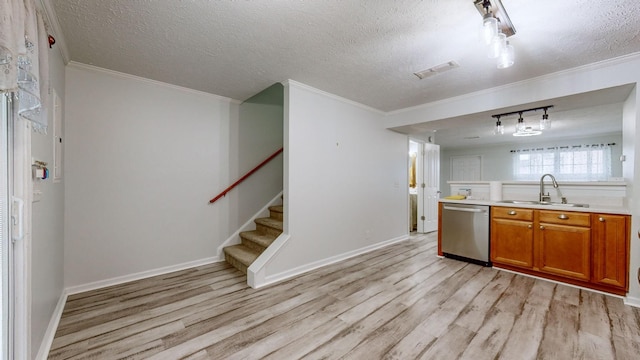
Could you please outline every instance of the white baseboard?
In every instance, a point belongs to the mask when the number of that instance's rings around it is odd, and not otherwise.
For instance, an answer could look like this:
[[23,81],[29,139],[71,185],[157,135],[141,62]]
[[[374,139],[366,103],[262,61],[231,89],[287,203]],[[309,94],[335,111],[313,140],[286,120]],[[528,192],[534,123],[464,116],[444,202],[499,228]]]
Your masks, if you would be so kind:
[[63,290],[61,294],[57,304],[52,315],[49,323],[41,343],[37,354],[35,358],[37,360],[47,360],[55,335],[59,322],[61,318],[68,295],[67,291]]
[[128,282],[165,274],[190,268],[223,261],[225,261],[218,256],[183,263],[146,271],[98,281],[81,285],[69,287],[65,289],[67,295],[75,294],[115,285],[117,285]]
[[315,269],[329,265],[344,260],[375,250],[403,241],[407,240],[411,237],[407,234],[399,237],[384,241],[368,246],[345,253],[334,256],[307,264],[276,274],[266,276],[264,282],[254,284],[257,289],[274,283],[279,282]]
[[630,306],[640,308],[640,298],[632,297],[627,296],[627,297],[624,298],[624,304]]

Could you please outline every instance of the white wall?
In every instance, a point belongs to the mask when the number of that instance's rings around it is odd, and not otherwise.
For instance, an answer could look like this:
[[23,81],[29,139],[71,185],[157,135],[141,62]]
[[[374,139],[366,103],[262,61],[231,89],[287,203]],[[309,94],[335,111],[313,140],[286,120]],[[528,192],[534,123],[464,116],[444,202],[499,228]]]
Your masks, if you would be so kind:
[[236,218],[237,210],[226,198],[210,206],[207,201],[230,184],[233,177],[230,162],[238,158],[232,149],[236,146],[230,139],[230,125],[237,120],[238,105],[228,99],[79,64],[72,63],[67,68],[65,180],[65,287],[71,287],[107,281],[111,279],[192,262],[214,260],[216,249],[244,220]]
[[[43,192],[39,201],[32,204],[31,271],[31,353],[34,357],[37,353],[64,287],[64,235],[63,230],[64,196],[64,181],[55,183],[50,178],[41,182],[37,187]],[[50,117],[48,134],[32,133],[31,140],[31,156],[36,159],[47,162],[51,171],[53,167],[53,129]],[[61,99],[65,99],[65,66],[58,49],[54,48],[49,50],[50,84]]]
[[595,137],[576,138],[541,142],[533,144],[516,145],[512,144],[491,145],[474,147],[456,148],[441,148],[440,167],[441,171],[440,184],[441,196],[446,196],[451,195],[449,187],[447,183],[450,179],[451,169],[451,157],[456,156],[482,156],[482,181],[506,181],[513,180],[513,162],[511,150],[527,148],[602,143],[606,144],[611,143],[617,144],[611,148],[612,170],[612,177],[622,177],[622,165],[619,159],[622,152],[622,134],[616,135],[611,134]]
[[[239,120],[236,126],[232,126],[232,138],[237,138],[237,151],[237,160],[232,164],[232,170],[240,176],[250,171],[272,154],[283,146],[283,102],[284,90],[282,84],[277,83],[246,100],[239,107]],[[283,155],[280,154],[255,173],[228,195],[233,203],[237,203],[238,217],[248,219],[283,190]]]
[[382,113],[325,93],[290,80],[285,86],[285,231],[289,239],[278,254],[266,267],[267,278],[274,279],[283,274],[292,275],[349,253],[353,253],[389,240],[402,239],[408,235],[408,215],[407,174],[408,140],[406,136],[384,129]]
[[[572,95],[628,84],[638,84],[640,80],[640,52],[631,55],[539,77],[503,86],[398,111],[389,114],[385,123],[388,128],[454,117],[501,108]],[[639,135],[636,124],[640,119],[640,115],[637,106],[637,88],[631,96],[636,98],[628,100],[625,104],[623,112],[623,153],[628,159],[622,168],[635,165],[635,169],[623,169],[630,200],[637,196],[638,189],[632,185],[640,179],[640,148],[636,140]],[[631,200],[630,208],[632,212],[631,247],[630,289],[626,300],[640,306],[640,289],[637,278],[637,272],[640,265],[640,243],[635,236],[640,228],[640,205]],[[629,162],[634,158],[633,165]]]

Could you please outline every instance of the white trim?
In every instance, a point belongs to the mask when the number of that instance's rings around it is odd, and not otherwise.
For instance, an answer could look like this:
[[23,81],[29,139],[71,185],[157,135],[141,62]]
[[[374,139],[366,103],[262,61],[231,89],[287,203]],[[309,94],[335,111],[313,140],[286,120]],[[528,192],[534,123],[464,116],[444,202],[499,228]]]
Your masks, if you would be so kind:
[[380,110],[346,98],[330,93],[296,81],[289,79],[282,82],[283,86],[294,86],[335,100],[358,107],[379,114],[384,115],[387,113]]
[[117,285],[128,282],[165,274],[214,263],[224,261],[224,260],[216,256],[174,265],[169,266],[145,271],[98,281],[81,285],[73,286],[65,289],[67,295],[70,295],[98,289],[110,286]]
[[[436,105],[446,105],[446,104],[460,101],[479,96],[491,94],[497,91],[506,90],[518,87],[525,86],[530,83],[548,80],[553,80],[560,76],[570,75],[587,71],[592,71],[608,67],[635,61],[640,59],[640,52],[637,52],[621,56],[560,71],[503,85],[485,89],[478,91],[457,96],[431,102],[401,109],[392,111],[385,113],[388,115],[393,115],[429,107]],[[401,126],[396,124],[391,127]]]
[[632,297],[628,296],[623,299],[624,300],[624,304],[630,306],[638,308],[640,308],[640,298]]
[[91,65],[70,61],[67,65],[68,67],[101,73],[116,77],[147,83],[172,89],[200,96],[210,97],[216,100],[237,104],[243,103],[241,101],[226,97],[193,89],[167,83],[142,77],[120,72]]
[[239,233],[244,231],[255,230],[255,225],[254,220],[260,217],[265,217],[269,216],[269,206],[280,205],[283,193],[282,191],[277,195],[266,205],[255,214],[236,231],[219,246],[216,253],[218,258],[224,259],[223,248],[229,246],[238,244],[242,243],[239,234]]
[[277,254],[288,242],[291,237],[288,233],[282,233],[270,244],[268,248],[263,251],[260,255],[247,269],[247,284],[255,289],[264,286],[266,283],[266,267]]
[[55,38],[56,42],[54,46],[58,48],[65,64],[68,64],[70,60],[69,50],[66,44],[66,40],[60,25],[59,20],[56,13],[54,8],[51,4],[51,0],[40,0],[41,5],[45,15],[48,21],[47,22],[50,27],[49,31],[51,31]]
[[256,283],[253,287],[257,289],[274,283],[279,282],[304,273],[344,260],[376,250],[402,241],[408,240],[411,237],[407,234],[375,244],[351,251],[324,259],[307,264],[276,274],[270,275],[265,277],[264,282]]
[[57,329],[68,297],[68,294],[66,290],[63,290],[61,294],[58,302],[53,312],[48,326],[44,335],[37,354],[35,357],[36,360],[46,360],[52,345],[55,335]]
[[589,291],[608,296],[619,298],[624,300],[625,298],[624,296],[618,295],[597,290],[581,286],[563,282],[545,278],[529,274],[519,272],[507,269],[496,267],[492,267],[493,269],[507,272],[532,278],[545,281],[551,282],[556,284],[563,285],[575,288],[582,290]]

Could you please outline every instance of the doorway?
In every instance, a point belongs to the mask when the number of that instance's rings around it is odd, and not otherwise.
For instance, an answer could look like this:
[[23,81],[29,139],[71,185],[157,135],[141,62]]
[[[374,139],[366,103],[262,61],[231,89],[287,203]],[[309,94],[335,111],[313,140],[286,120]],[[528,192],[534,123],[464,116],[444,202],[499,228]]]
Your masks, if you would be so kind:
[[409,140],[409,225],[410,231],[416,231],[419,233],[425,233],[436,231],[438,226],[438,200],[440,195],[439,186],[440,160],[439,145],[411,140]]

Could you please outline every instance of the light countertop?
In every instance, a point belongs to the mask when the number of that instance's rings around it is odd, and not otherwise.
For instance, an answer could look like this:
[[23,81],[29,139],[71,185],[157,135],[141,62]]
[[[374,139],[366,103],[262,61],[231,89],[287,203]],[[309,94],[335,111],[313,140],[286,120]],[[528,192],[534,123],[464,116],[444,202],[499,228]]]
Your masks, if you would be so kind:
[[528,208],[533,209],[571,211],[589,213],[602,213],[613,214],[632,215],[628,208],[593,204],[592,206],[590,203],[588,208],[582,207],[563,206],[562,204],[547,205],[535,204],[524,204],[504,203],[499,201],[481,200],[470,199],[460,200],[453,200],[441,198],[439,202],[445,203],[458,204],[479,205],[483,205],[505,207]]

